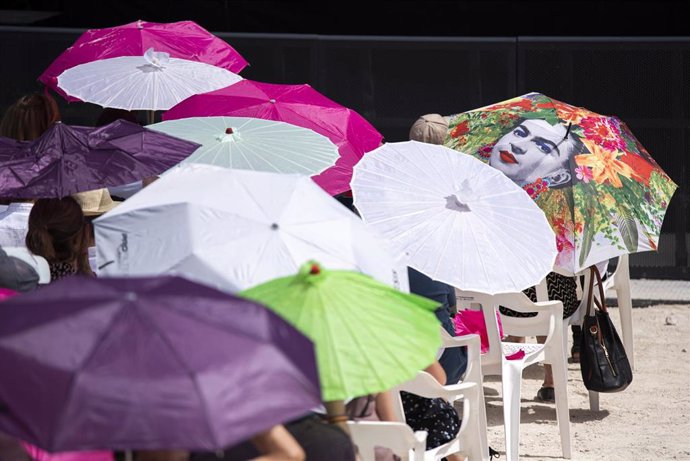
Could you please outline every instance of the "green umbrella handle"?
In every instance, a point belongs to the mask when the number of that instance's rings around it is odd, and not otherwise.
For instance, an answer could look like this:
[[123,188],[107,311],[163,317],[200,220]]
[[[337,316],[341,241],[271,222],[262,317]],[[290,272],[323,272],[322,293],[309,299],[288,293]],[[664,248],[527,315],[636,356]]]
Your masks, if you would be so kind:
[[349,419],[346,414],[345,409],[344,400],[335,400],[333,401],[327,401],[323,403],[326,409],[328,422],[338,427],[351,437],[351,435],[346,423]]

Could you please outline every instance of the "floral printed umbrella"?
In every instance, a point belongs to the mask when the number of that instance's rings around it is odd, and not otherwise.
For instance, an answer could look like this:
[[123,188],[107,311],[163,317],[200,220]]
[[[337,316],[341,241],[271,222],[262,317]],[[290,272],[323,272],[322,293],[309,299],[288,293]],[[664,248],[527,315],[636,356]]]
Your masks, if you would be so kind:
[[556,235],[559,254],[555,265],[563,270],[576,273],[589,266],[622,254],[656,250],[665,212],[677,186],[652,158],[623,122],[615,117],[602,115],[552,99],[540,93],[530,93],[503,102],[451,116],[448,132],[444,144],[449,147],[473,155],[501,171],[518,184],[531,196],[545,213]]

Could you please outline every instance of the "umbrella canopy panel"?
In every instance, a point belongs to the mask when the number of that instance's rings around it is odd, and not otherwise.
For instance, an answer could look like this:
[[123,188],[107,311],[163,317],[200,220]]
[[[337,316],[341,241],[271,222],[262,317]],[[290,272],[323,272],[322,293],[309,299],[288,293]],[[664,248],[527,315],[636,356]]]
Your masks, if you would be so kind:
[[452,116],[444,145],[485,161],[524,188],[544,211],[556,235],[559,254],[555,264],[565,272],[577,273],[590,266],[623,254],[657,249],[659,235],[666,210],[677,185],[662,170],[626,125],[617,117],[601,115],[586,109],[561,102],[539,93],[530,93],[512,99]]
[[39,76],[38,80],[54,90],[70,101],[80,100],[68,95],[58,87],[58,76],[66,70],[88,62],[124,56],[140,56],[149,48],[169,53],[171,57],[209,64],[226,69],[234,73],[238,73],[249,64],[240,54],[225,41],[209,32],[193,21],[182,21],[170,23],[156,23],[139,20],[134,22],[114,27],[99,29],[88,29],[68,48]]
[[188,117],[211,116],[253,117],[269,120],[281,121],[312,130],[329,138],[338,148],[340,155],[335,164],[314,177],[315,181],[331,195],[336,195],[348,190],[353,167],[364,154],[379,146],[384,138],[366,119],[356,112],[333,101],[306,84],[299,85],[271,84],[246,79],[228,87],[208,93],[192,96],[181,102],[162,115],[164,120],[174,120]]
[[245,117],[193,117],[151,124],[148,128],[197,143],[203,146],[182,163],[202,163],[231,168],[279,173],[316,174],[331,166],[338,158],[338,149],[328,138],[309,129],[296,126],[289,123]]
[[469,156],[461,156],[447,147],[414,141],[385,144],[366,155],[356,166],[351,184],[355,206],[365,221],[399,246],[408,255],[411,266],[430,277],[464,290],[484,292],[491,294],[517,292],[537,284],[551,271],[557,253],[555,237],[543,212],[522,189],[500,172]]
[[277,277],[294,274],[305,261],[317,258],[334,268],[361,271],[391,285],[400,285],[406,278],[406,268],[401,265],[386,240],[314,183],[308,176],[237,170],[192,163],[176,168],[117,207],[94,221],[99,271],[106,275],[153,275],[165,273],[180,274],[215,287],[234,292]]
[[119,120],[98,128],[72,126],[57,122],[51,126],[35,141],[0,143],[11,148],[2,148],[0,155],[5,155],[5,160],[0,160],[0,196],[16,198],[40,198],[61,197],[79,192],[126,184],[160,174],[183,160],[201,145],[161,133],[124,120]]
[[57,78],[59,88],[69,95],[83,101],[107,107],[128,110],[166,110],[190,96],[218,89],[240,81],[242,77],[225,69],[204,63],[171,57],[166,53],[149,48],[142,56],[124,56],[93,61],[78,65],[62,72]]
[[272,280],[240,293],[240,295],[266,304],[314,341],[324,401],[342,400],[347,398],[385,391],[414,377],[418,371],[432,363],[440,346],[440,324],[434,313],[439,303],[413,294],[402,293],[363,274],[350,271],[326,271],[317,262],[311,261],[304,264],[298,274]]
[[263,306],[177,277],[143,278],[84,278],[76,276],[58,281],[47,288],[4,301],[0,325],[0,361],[5,371],[0,382],[0,429],[49,451],[96,449],[158,449],[217,450],[236,443],[270,427],[303,414],[321,401],[313,344],[308,339]]

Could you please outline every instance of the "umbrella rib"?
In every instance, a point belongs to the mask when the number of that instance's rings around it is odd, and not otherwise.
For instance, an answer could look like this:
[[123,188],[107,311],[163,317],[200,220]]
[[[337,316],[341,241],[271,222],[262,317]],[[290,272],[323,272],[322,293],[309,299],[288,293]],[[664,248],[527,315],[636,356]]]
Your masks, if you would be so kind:
[[[485,280],[488,280],[489,275],[483,258],[478,258],[484,277]],[[467,226],[467,227],[469,231],[472,235],[473,236],[473,240],[476,241],[477,240],[473,226]]]
[[[82,371],[98,350],[99,346],[112,331],[112,328],[104,328],[98,340],[94,341],[94,346],[88,356],[84,359],[80,365],[72,374],[70,379],[69,388],[65,400],[65,404],[63,407],[63,413],[59,416],[57,427],[67,427],[63,424],[67,412],[65,410],[68,406],[76,387],[76,382],[78,374]],[[110,325],[111,326],[122,317],[125,315],[125,309],[120,305],[120,311],[111,318]],[[59,433],[55,432],[52,439],[51,448],[57,449],[56,440]]]
[[[268,249],[271,237],[269,235],[269,239],[266,239],[258,255],[255,259],[256,263],[252,272],[249,278],[251,280],[255,280],[255,275],[258,270],[260,266],[260,262],[262,258]],[[287,247],[281,239],[280,241],[283,247]]]
[[[378,347],[386,351],[388,356],[392,357],[399,370],[405,370],[410,368],[412,364],[404,363],[398,359],[398,354],[390,350],[387,343],[379,341]],[[379,386],[388,387],[383,375],[378,372],[379,367],[375,366],[375,365],[365,352],[361,354],[361,356],[365,358],[370,365],[371,369],[376,377]],[[361,322],[359,326],[368,333],[372,337],[378,337],[378,332],[369,328],[369,324],[366,322]],[[353,334],[351,329],[347,326],[347,322],[341,320],[341,324],[347,327],[352,337],[355,338],[358,336]],[[357,342],[359,349],[364,351],[367,350],[358,343]],[[337,311],[337,316],[343,317],[341,312]],[[382,391],[387,389],[380,389],[377,391]]]
[[266,221],[267,222],[273,222],[271,218],[267,215],[263,207],[259,201],[254,197],[249,189],[245,185],[241,180],[236,179],[235,182],[240,188],[244,190],[247,196],[249,197],[256,207],[257,210],[260,210]]
[[[253,150],[251,151],[253,155],[270,166],[275,172],[281,172],[281,169],[275,166],[269,159],[272,156],[281,161],[286,162],[294,166],[296,170],[307,172],[311,170],[304,165],[297,162],[291,157],[294,155],[309,159],[314,163],[320,163],[328,166],[338,156],[336,155],[327,161],[319,157],[314,157],[313,154],[319,154],[319,152],[313,149],[312,150],[311,154],[300,154],[300,152],[296,150],[298,146],[284,147],[274,147],[270,150],[260,145],[255,145]],[[337,155],[337,148],[332,149]],[[267,155],[263,155],[265,151]]]
[[[448,233],[452,232],[451,228],[457,219],[458,215],[448,215],[445,220],[444,225],[435,226],[435,233],[445,228],[449,229]],[[443,248],[440,254],[445,255],[449,245],[451,238],[445,238]],[[442,259],[443,258],[438,256],[434,273],[438,273],[439,269]],[[451,221],[451,225],[448,227],[448,221]]]
[[[340,378],[340,382],[343,388],[345,387],[345,377],[343,373],[339,358],[337,354],[333,354],[334,358]],[[329,319],[329,315],[324,315],[323,318],[330,338],[335,338],[338,336],[334,334],[334,330]],[[319,306],[325,307],[326,304],[320,289],[316,291],[318,297],[320,298]],[[337,309],[332,310],[337,312]]]
[[204,421],[211,436],[216,446],[220,445],[217,437],[210,423],[210,416],[207,402],[198,382],[196,375],[178,355],[177,352],[168,339],[163,333],[162,329],[158,328],[156,324],[149,318],[149,314],[145,314],[142,309],[136,309],[136,311],[139,315],[139,317],[150,325],[151,331],[155,332],[168,347],[171,352],[172,350],[172,356],[178,361],[185,371],[190,377],[197,391],[199,398],[202,403],[203,412],[205,416]]
[[[376,171],[375,174],[380,177],[398,182],[404,185],[408,184],[398,177],[394,175],[392,176],[381,171]],[[386,159],[381,156],[377,156],[375,159],[386,165],[399,172],[401,171],[393,164],[386,162]],[[420,189],[435,195],[439,193],[436,190],[427,188],[420,185],[417,185]],[[359,170],[360,171],[364,170],[366,173],[367,164],[361,164],[363,165],[358,164],[355,168],[355,171]],[[406,173],[402,172],[406,176],[410,176]],[[363,159],[368,159],[364,155]]]

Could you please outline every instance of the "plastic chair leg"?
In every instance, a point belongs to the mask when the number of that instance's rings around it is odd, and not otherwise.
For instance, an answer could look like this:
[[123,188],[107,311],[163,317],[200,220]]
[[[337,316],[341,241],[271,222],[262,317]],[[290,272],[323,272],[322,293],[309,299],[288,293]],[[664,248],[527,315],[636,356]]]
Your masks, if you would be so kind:
[[517,461],[519,457],[520,402],[522,372],[524,365],[524,360],[507,360],[504,358],[502,362],[502,378],[503,408],[505,439],[506,461]]
[[464,451],[470,461],[489,461],[488,450],[488,440],[486,428],[486,422],[485,403],[483,397],[483,390],[480,385],[466,391],[469,402],[469,414],[473,415],[470,421],[467,430],[467,435],[462,442],[463,447],[467,447]]
[[622,339],[627,356],[632,369],[634,370],[633,328],[632,321],[632,303],[629,282],[626,285],[628,287],[616,284],[616,290],[621,323]]
[[589,405],[590,411],[600,411],[599,397],[599,393],[594,391],[588,391],[589,399]]
[[563,458],[570,459],[572,455],[571,450],[570,425],[569,410],[567,396],[567,372],[565,357],[562,361],[554,360],[551,365],[553,374],[554,382],[555,399],[557,418],[563,455]]
[[621,324],[621,335],[625,350],[632,370],[634,371],[633,325],[632,324],[632,304],[630,283],[629,260],[629,256],[625,254],[619,257],[618,266],[613,275],[613,286],[616,292],[618,306]]
[[[478,412],[479,422],[477,430],[479,434],[478,435],[479,445],[481,449],[480,453],[480,457],[476,458],[485,461],[489,461],[489,447],[487,429],[487,425],[486,406],[483,388],[483,385],[478,386],[479,404]],[[474,461],[473,457],[470,457],[470,461]],[[481,380],[479,384],[483,384]]]

